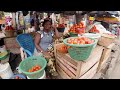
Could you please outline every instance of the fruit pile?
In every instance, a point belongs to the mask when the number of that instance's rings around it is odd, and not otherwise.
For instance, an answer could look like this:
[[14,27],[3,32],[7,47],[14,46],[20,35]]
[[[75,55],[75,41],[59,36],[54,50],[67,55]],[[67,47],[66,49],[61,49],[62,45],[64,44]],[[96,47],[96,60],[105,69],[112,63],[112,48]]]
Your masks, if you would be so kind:
[[98,31],[95,25],[88,31],[91,33],[100,33],[99,30]]
[[5,30],[13,30],[15,29],[11,26],[7,26],[6,25]]
[[38,65],[36,65],[34,66],[27,71],[29,72],[34,72],[40,70],[42,68]]
[[71,27],[69,31],[69,32],[77,34],[81,34],[85,32],[85,27],[83,23],[81,22],[78,24],[76,24]]
[[58,28],[65,28],[65,25],[64,24],[60,24],[59,23]]
[[76,38],[69,38],[67,41],[67,43],[71,44],[75,44],[79,45],[84,44],[91,44],[95,41],[93,40],[92,40],[86,37],[78,37]]
[[57,50],[62,53],[67,53],[68,51],[67,46],[63,44],[62,45],[61,44]]

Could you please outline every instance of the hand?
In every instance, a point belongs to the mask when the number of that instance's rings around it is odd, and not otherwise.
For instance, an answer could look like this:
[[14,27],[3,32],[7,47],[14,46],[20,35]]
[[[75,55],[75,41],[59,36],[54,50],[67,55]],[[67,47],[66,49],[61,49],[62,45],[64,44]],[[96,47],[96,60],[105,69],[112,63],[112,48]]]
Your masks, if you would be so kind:
[[47,58],[51,58],[51,55],[47,52],[43,52],[44,57]]
[[57,29],[57,24],[55,24],[51,27],[55,30]]

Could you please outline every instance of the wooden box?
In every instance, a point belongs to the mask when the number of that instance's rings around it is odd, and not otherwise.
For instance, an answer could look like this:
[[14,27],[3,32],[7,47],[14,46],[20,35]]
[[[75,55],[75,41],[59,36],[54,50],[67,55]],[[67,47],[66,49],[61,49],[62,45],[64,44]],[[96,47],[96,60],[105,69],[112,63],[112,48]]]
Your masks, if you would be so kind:
[[89,70],[83,75],[78,79],[92,79],[96,73],[97,72],[97,68],[99,63],[98,61],[96,64],[95,62],[95,66],[94,64],[92,68],[89,69],[91,70]]
[[111,50],[112,48],[115,44],[113,42],[112,44],[105,48],[103,50],[102,56],[99,62],[99,63],[97,71],[98,72],[103,66],[107,61],[111,54]]
[[[59,53],[56,49],[58,47],[59,47],[60,44],[56,44],[55,47],[54,51],[55,50],[56,63],[56,67],[58,72],[63,79],[78,79],[87,72],[96,64],[96,66],[98,65],[96,63],[100,60],[102,54],[103,48],[102,46],[96,46],[96,48],[94,48],[91,54],[87,60],[83,62],[84,61],[76,61],[71,58],[68,53],[66,54]],[[96,68],[97,70],[97,67],[95,67]]]
[[115,38],[111,38],[103,37],[103,36],[98,40],[98,44],[102,46],[107,47],[112,44],[115,40]]

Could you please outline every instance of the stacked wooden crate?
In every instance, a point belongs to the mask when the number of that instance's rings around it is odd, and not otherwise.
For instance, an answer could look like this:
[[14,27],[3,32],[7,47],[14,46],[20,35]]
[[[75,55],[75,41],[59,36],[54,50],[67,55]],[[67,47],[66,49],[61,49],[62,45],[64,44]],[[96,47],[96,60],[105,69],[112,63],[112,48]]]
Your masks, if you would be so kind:
[[113,43],[108,46],[104,47],[101,59],[100,59],[97,71],[98,73],[100,71],[109,58],[110,57],[112,48],[115,44]]
[[96,48],[94,48],[91,54],[87,60],[83,61],[78,61],[74,60],[70,57],[68,53],[66,54],[59,53],[56,48],[58,48],[60,44],[56,44],[55,47],[55,51],[56,63],[56,67],[58,72],[63,79],[89,79],[93,77],[97,70],[97,69],[99,62],[100,59],[103,51],[103,47],[101,46],[96,46]]

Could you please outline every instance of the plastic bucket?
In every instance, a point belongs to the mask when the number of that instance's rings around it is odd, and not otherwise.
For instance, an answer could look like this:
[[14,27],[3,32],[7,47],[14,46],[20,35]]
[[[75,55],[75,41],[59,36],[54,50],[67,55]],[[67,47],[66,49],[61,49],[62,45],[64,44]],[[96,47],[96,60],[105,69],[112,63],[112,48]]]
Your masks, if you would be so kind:
[[[39,78],[37,79],[46,79],[46,73],[44,69],[44,73],[43,76],[42,76]],[[27,75],[27,79],[30,79],[32,78],[29,78]]]
[[[30,78],[35,79],[37,79],[41,77],[42,75],[43,77],[45,66],[46,68],[47,63],[46,59],[40,56],[32,56],[30,57],[29,57],[22,61],[19,66],[19,70],[23,73]],[[41,69],[37,71],[33,72],[28,72],[29,69],[36,65],[36,64],[42,67],[41,68]]]
[[26,79],[26,78],[24,75],[20,74],[16,74],[14,75],[9,79],[14,79],[17,75],[19,78]]
[[[87,60],[87,59],[90,55],[92,51],[95,44],[96,44],[96,40],[92,38],[89,38],[95,41],[93,42],[95,43],[90,44],[76,45],[67,43],[67,41],[69,38],[65,39],[64,38],[63,43],[66,45],[71,47],[68,48],[68,52],[70,56],[73,60],[80,61],[82,61]],[[69,37],[72,38],[77,38],[75,37]]]
[[9,64],[10,63],[6,63],[4,64],[0,64],[0,77],[3,79],[10,79],[13,75],[13,73]]

